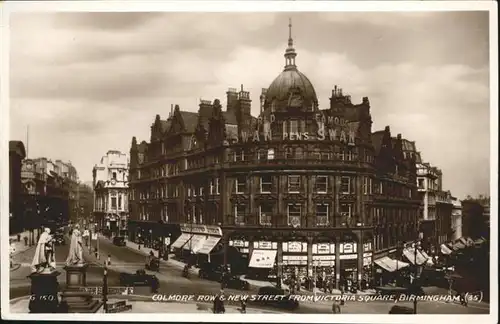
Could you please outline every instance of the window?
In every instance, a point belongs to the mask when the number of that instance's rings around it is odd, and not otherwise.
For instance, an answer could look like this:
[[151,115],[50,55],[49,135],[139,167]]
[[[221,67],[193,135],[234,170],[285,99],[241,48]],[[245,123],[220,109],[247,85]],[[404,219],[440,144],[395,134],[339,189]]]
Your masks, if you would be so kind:
[[162,217],[163,221],[168,222],[168,206],[166,205],[164,205],[162,211],[163,209],[163,215]]
[[245,223],[245,214],[246,206],[243,204],[237,204],[239,205],[235,205],[234,209],[235,223],[237,225],[244,225]]
[[234,161],[237,162],[244,161],[244,155],[245,155],[243,150],[238,150],[234,151]]
[[259,206],[259,221],[261,225],[271,225],[272,205],[268,204],[263,204]]
[[424,189],[424,179],[418,179],[418,187],[422,189]]
[[342,150],[341,148],[337,154],[337,155],[338,160],[342,160],[341,161],[345,160],[345,156],[343,148]]
[[214,193],[214,183],[212,179],[210,182],[210,194],[213,195]]
[[288,176],[288,192],[291,193],[296,193],[300,192],[301,180],[299,175],[290,175],[292,176]]
[[368,189],[369,183],[369,178],[365,176],[364,178],[363,176],[363,194],[367,195],[369,191]]
[[326,176],[317,176],[315,180],[315,191],[316,193],[325,194],[327,193],[328,183],[328,177]]
[[117,179],[117,175],[116,172],[113,172],[112,175],[112,179],[115,180]]
[[327,225],[328,223],[328,212],[329,208],[328,204],[316,204],[316,224],[319,225]]
[[290,120],[289,122],[290,124],[289,133],[293,133],[295,134],[299,132],[298,125],[298,121],[296,120]]
[[285,159],[289,159],[293,158],[293,149],[291,148],[285,148]]
[[187,196],[190,197],[191,197],[191,187],[188,187],[187,190]]
[[351,192],[351,178],[349,177],[341,177],[340,193],[347,194]]
[[288,204],[287,214],[288,216],[288,225],[296,226],[300,226],[301,214],[301,205],[297,204]]
[[268,156],[268,152],[266,150],[262,149],[260,150],[258,150],[258,160],[266,160]]
[[271,149],[268,149],[267,155],[267,159],[269,160],[273,160],[275,156],[275,152],[273,148],[269,148]]
[[302,159],[304,158],[303,149],[299,147],[295,149],[295,158],[298,159]]
[[260,192],[263,193],[271,193],[272,187],[272,177],[270,176],[264,176],[260,178]]
[[120,210],[124,209],[122,207],[122,198],[121,193],[118,197],[118,209]]
[[315,160],[321,160],[321,153],[318,151],[314,151],[312,154],[312,158]]
[[220,194],[219,187],[219,178],[216,178],[216,194]]
[[199,196],[203,196],[204,192],[204,189],[202,185],[199,189]]
[[238,194],[243,194],[246,190],[246,177],[242,176],[236,178],[236,182],[235,187],[237,195]]
[[345,160],[350,161],[354,160],[353,159],[353,154],[351,150],[347,150],[346,153]]
[[349,225],[351,224],[352,209],[352,205],[350,204],[341,204],[340,207],[340,213],[342,217],[342,223]]
[[116,209],[117,207],[117,198],[115,197],[111,197],[111,207],[112,209]]
[[321,159],[324,160],[329,160],[330,158],[330,153],[326,152],[322,152],[321,155]]

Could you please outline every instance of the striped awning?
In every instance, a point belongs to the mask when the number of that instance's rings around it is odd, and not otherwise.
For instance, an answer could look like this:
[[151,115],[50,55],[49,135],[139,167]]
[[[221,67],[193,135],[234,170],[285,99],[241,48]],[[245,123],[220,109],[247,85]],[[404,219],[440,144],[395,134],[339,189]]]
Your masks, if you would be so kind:
[[381,258],[374,261],[374,263],[389,272],[394,272],[409,266],[409,264],[402,261],[396,260],[386,256]]
[[420,250],[416,249],[413,247],[408,247],[403,250],[403,254],[412,264],[417,265],[423,265],[427,262],[428,258],[427,256],[427,258],[422,254]]
[[173,243],[172,242],[171,248],[180,248],[191,238],[192,234],[186,233],[182,233],[177,240]]

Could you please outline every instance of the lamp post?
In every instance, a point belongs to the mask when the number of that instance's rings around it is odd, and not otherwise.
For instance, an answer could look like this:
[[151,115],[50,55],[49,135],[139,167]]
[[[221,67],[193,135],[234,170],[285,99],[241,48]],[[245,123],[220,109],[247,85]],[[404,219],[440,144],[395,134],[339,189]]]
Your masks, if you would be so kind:
[[[419,232],[418,235],[417,241],[415,242],[414,251],[414,260],[415,264],[414,279],[413,281],[415,290],[414,292],[417,293],[416,288],[418,288],[418,268],[417,255],[418,249],[421,244],[423,233]],[[417,314],[417,300],[416,295],[413,302],[414,306],[414,314]]]
[[108,298],[107,293],[108,295],[108,291],[107,272],[107,268],[105,265],[103,275],[104,273],[103,280],[103,302],[104,312],[107,313],[108,311],[108,303],[107,305]]

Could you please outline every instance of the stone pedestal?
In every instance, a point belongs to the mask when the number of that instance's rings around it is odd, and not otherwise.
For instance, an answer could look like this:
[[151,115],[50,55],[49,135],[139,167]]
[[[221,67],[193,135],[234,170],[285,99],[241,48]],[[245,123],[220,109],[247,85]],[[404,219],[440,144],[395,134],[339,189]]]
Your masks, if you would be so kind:
[[56,277],[61,273],[57,271],[51,271],[53,272],[33,273],[27,277],[31,279],[31,293],[29,305],[29,309],[30,313],[59,313],[59,302],[58,297],[59,285]]
[[66,313],[95,313],[100,309],[103,303],[95,298],[92,294],[83,290],[83,287],[86,287],[86,272],[89,264],[83,264],[81,265],[65,266],[66,274],[66,288],[62,294],[61,307]]
[[64,268],[66,272],[66,289],[75,289],[77,290],[81,288],[86,286],[86,272],[89,264],[82,264],[80,265],[65,266]]

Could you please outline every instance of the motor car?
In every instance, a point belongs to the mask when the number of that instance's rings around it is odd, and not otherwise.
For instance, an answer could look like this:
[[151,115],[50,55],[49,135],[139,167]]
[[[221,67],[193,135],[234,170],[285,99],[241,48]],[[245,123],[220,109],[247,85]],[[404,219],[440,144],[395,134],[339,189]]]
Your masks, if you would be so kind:
[[145,268],[147,270],[154,271],[158,272],[160,268],[160,260],[156,257],[148,257],[146,261]]
[[299,306],[299,301],[295,300],[296,299],[289,298],[290,292],[281,288],[276,287],[272,286],[267,286],[265,287],[261,287],[258,292],[258,296],[285,296],[282,298],[276,298],[278,299],[270,298],[267,300],[259,298],[255,302],[268,306],[271,306],[284,309],[291,310],[296,310]]
[[154,275],[147,274],[144,269],[139,269],[134,274],[122,272],[119,275],[120,285],[127,287],[151,287],[151,292],[155,293],[158,292],[159,286],[160,286],[158,278]]
[[121,236],[115,236],[113,239],[113,244],[117,246],[126,246],[125,238]]
[[[222,282],[223,271],[223,267],[221,265],[208,263],[200,264],[199,271],[199,278],[220,282]],[[242,280],[239,276],[229,273],[227,279],[227,288],[237,289],[242,290],[250,290],[250,284],[246,280]]]
[[389,314],[414,314],[414,310],[412,308],[404,306],[396,305],[390,309]]

